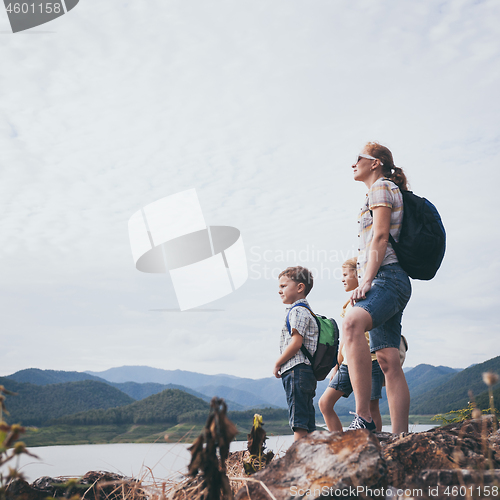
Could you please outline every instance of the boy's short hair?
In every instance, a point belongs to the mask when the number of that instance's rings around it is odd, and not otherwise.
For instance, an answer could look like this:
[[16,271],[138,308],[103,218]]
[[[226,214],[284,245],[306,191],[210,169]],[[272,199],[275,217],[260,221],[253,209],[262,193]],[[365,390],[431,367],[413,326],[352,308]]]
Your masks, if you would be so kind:
[[342,268],[346,268],[356,270],[357,268],[357,257],[355,257],[345,261],[342,265]]
[[303,283],[305,286],[305,295],[307,296],[311,290],[313,286],[313,278],[312,274],[308,269],[301,266],[296,266],[294,267],[289,267],[283,271],[279,274],[278,279],[285,276],[297,283]]

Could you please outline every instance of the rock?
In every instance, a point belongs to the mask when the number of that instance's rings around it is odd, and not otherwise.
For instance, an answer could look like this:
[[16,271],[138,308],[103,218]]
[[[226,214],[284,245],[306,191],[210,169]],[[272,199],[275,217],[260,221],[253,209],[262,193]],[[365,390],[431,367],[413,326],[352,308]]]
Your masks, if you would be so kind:
[[[335,490],[343,490],[353,494],[348,496],[356,496],[357,486],[364,491],[369,488],[380,495],[387,486],[387,472],[385,462],[381,455],[382,451],[377,438],[367,430],[358,430],[341,434],[317,431],[312,433],[296,442],[287,450],[285,457],[272,462],[262,471],[257,473],[238,492],[234,500],[269,500],[270,496],[259,482],[263,482],[277,500],[302,498],[301,495],[311,500],[330,494],[334,496]],[[345,494],[339,493],[345,499]]]
[[439,500],[456,500],[468,498],[486,498],[484,497],[499,498],[498,488],[495,495],[494,485],[498,486],[500,478],[500,470],[486,470],[462,469],[461,468],[448,470],[424,470],[419,472],[408,479],[405,486],[402,490],[408,490],[413,498]]
[[121,500],[125,498],[129,500],[142,500],[148,498],[139,481],[113,473],[100,471],[90,471],[80,479],[64,478],[53,478],[45,476],[37,479],[30,485],[25,481],[19,478],[14,480],[8,485],[6,493],[6,500],[44,500],[48,497],[61,498],[68,498],[74,495],[90,500],[106,498],[108,500]]
[[[405,435],[383,443],[383,456],[387,464],[388,472],[388,483],[398,488],[405,488],[410,482],[421,484],[427,476],[422,472],[432,470],[449,470],[472,467],[475,469],[500,468],[500,462],[497,458],[498,454],[494,455],[490,465],[488,455],[484,455],[485,446],[488,450],[488,435],[493,431],[493,419],[486,417],[482,419],[466,421],[458,424],[452,424],[426,432]],[[447,484],[459,484],[459,482],[450,482]]]
[[60,478],[53,478],[46,476],[44,476],[34,481],[31,485],[21,478],[17,478],[11,482],[9,484],[6,489],[6,500],[43,500],[49,497],[62,497],[67,490],[65,485],[65,481]]
[[478,419],[452,424],[421,433],[394,435],[386,433],[370,434],[366,431],[355,431],[342,434],[322,432],[315,432],[293,444],[284,457],[273,462],[264,470],[254,475],[236,495],[236,500],[268,500],[272,495],[279,500],[305,497],[311,500],[323,496],[346,498],[353,497],[361,498],[383,496],[391,500],[415,499],[442,500],[473,498],[499,498],[498,485],[500,481],[500,431],[495,417],[491,415]]
[[476,436],[489,435],[493,433],[495,428],[498,429],[498,421],[494,415],[490,414],[491,415],[485,415],[481,418],[477,419],[471,419],[456,423],[452,423],[445,426],[432,429],[430,432],[449,432],[457,435],[472,434]]
[[497,431],[491,434],[488,439],[489,446],[492,451],[493,455],[493,457],[497,462],[500,461],[500,430],[497,430]]
[[104,498],[108,500],[121,500],[125,499],[132,500],[140,500],[148,498],[146,493],[141,486],[140,481],[120,475],[115,473],[99,471],[89,471],[79,481],[80,485],[85,487],[86,494],[84,499],[99,499]]
[[30,485],[24,480],[20,478],[16,478],[10,482],[7,486],[5,490],[5,500],[42,500],[48,496],[37,491],[32,489]]
[[51,496],[55,497],[59,491],[61,497],[65,493],[67,489],[66,484],[66,479],[58,478],[53,478],[48,476],[44,476],[35,480],[30,486],[36,493],[42,494],[46,496]]

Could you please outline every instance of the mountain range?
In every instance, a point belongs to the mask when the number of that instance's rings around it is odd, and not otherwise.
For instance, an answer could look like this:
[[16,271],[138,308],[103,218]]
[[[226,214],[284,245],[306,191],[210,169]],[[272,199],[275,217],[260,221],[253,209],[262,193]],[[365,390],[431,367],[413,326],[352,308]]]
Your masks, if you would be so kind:
[[[439,385],[432,388],[423,393],[419,394],[412,398],[409,412],[417,414],[442,413],[465,407],[469,401],[475,400],[480,407],[487,408],[489,403],[486,397],[488,390],[483,380],[482,374],[486,372],[492,372],[500,374],[500,356],[499,356],[478,364],[474,365],[454,375]],[[498,405],[500,394],[500,385],[496,384],[494,391]]]
[[[100,372],[74,372],[36,369],[32,368],[19,371],[7,377],[1,377],[0,381],[6,388],[18,393],[19,397],[9,397],[8,406],[13,422],[18,416],[25,425],[43,425],[49,421],[89,410],[102,413],[110,408],[126,406],[168,390],[180,390],[193,396],[205,404],[215,395],[225,398],[230,411],[241,411],[260,408],[287,408],[281,381],[272,377],[260,379],[242,378],[224,374],[210,375],[180,370],[165,370],[143,366],[123,366]],[[473,390],[478,402],[488,403],[487,388],[482,380],[482,371],[500,372],[500,356],[484,362],[461,370],[448,367],[422,364],[406,371],[406,376],[411,395],[411,414],[431,414],[442,413],[467,406],[468,391]],[[339,415],[346,415],[355,408],[354,397],[342,399],[335,405]],[[329,384],[326,380],[318,383],[316,402]],[[382,414],[388,414],[387,400],[383,399],[380,404]],[[500,387],[496,386],[495,393],[500,393]]]

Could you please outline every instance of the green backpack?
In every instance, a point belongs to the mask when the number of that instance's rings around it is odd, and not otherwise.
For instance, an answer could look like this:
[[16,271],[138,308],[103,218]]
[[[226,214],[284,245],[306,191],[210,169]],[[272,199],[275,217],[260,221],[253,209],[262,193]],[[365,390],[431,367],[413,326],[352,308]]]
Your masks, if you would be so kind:
[[290,311],[294,308],[300,306],[307,308],[316,320],[319,331],[319,336],[316,350],[313,356],[303,344],[300,349],[310,362],[315,376],[318,381],[324,380],[333,367],[337,364],[339,341],[339,330],[337,324],[334,319],[314,314],[307,304],[299,303],[289,309],[286,319],[287,328],[291,336],[291,328],[289,320]]

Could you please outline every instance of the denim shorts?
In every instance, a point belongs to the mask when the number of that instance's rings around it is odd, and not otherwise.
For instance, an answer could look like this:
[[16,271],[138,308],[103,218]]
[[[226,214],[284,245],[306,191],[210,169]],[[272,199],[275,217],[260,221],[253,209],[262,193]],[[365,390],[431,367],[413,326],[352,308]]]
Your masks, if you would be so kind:
[[[341,364],[333,379],[329,383],[328,387],[335,389],[343,393],[343,397],[347,398],[353,391],[348,370],[348,366],[344,364]],[[372,362],[372,379],[371,400],[381,399],[381,395],[384,377],[378,361],[374,360]]]
[[403,311],[411,295],[411,284],[408,276],[398,263],[391,263],[380,268],[372,283],[372,287],[367,293],[365,299],[357,301],[354,307],[361,307],[369,313],[372,319],[372,328],[370,332],[370,351],[374,352],[389,347],[399,349],[401,338],[401,321]]
[[281,377],[286,394],[289,413],[289,424],[293,431],[297,429],[305,429],[309,432],[313,432],[316,429],[315,424],[315,410],[313,404],[317,382],[311,366],[301,362],[285,372]]

